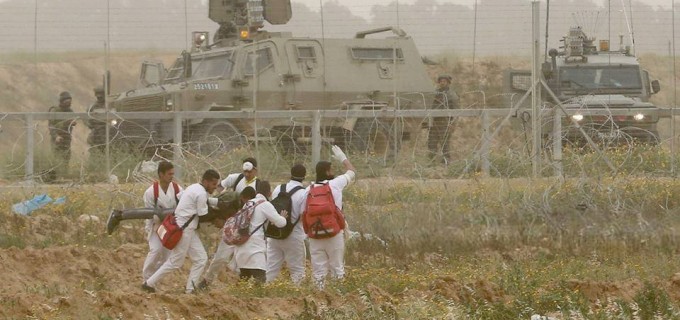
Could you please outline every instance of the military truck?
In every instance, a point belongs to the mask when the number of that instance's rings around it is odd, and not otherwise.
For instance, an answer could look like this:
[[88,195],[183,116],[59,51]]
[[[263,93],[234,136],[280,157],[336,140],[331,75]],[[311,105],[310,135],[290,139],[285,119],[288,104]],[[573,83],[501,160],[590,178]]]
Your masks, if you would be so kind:
[[[183,111],[356,110],[411,109],[425,108],[430,101],[424,94],[433,92],[433,86],[414,42],[402,29],[388,27],[358,32],[353,39],[327,39],[294,37],[288,32],[268,32],[262,29],[265,21],[275,25],[287,23],[292,16],[290,0],[210,0],[208,17],[220,25],[211,44],[209,32],[192,32],[192,50],[183,52],[168,69],[160,61],[146,61],[142,63],[138,87],[114,96],[110,108],[116,111],[159,111],[164,112]],[[362,151],[388,152],[397,150],[400,140],[408,137],[409,128],[402,120],[357,118],[323,119],[322,126],[324,139]],[[203,155],[240,146],[255,138],[254,120],[214,119],[185,120],[182,141],[192,143]],[[260,120],[257,125],[259,139],[266,138],[292,152],[309,141],[311,119],[286,119]],[[128,140],[140,139],[154,144],[173,142],[173,122],[166,120],[119,120],[116,124],[121,136]],[[390,33],[384,38],[368,37],[381,33]]]
[[[642,69],[637,58],[631,53],[630,46],[623,46],[623,36],[620,37],[620,49],[610,50],[608,40],[601,40],[599,51],[595,44],[595,38],[588,37],[581,27],[573,27],[561,41],[564,45],[561,51],[552,48],[549,52],[550,62],[543,63],[542,72],[548,85],[566,109],[573,111],[572,117],[597,144],[618,145],[636,140],[645,143],[658,143],[659,139],[657,128],[659,109],[649,101],[651,96],[660,91],[659,80],[651,80],[648,71]],[[505,74],[505,91],[509,93],[523,93],[531,88],[531,75],[529,71],[511,70]],[[563,127],[562,138],[569,143],[583,145],[587,140],[569,118],[562,118]],[[544,136],[552,133],[552,118],[546,117],[542,129]],[[548,104],[556,102],[547,92],[541,95]],[[607,114],[613,110],[627,110],[628,115]],[[588,115],[587,110],[605,110],[596,115]],[[516,101],[508,100],[509,104]]]

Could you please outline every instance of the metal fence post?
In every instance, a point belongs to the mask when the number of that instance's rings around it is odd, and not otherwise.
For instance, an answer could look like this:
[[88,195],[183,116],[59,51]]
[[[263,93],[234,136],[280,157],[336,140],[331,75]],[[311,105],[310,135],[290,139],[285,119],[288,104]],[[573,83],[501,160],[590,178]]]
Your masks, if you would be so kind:
[[321,145],[321,114],[319,109],[313,112],[312,130],[311,135],[312,133],[312,166],[314,166],[320,161]]
[[489,116],[486,110],[482,110],[481,118],[482,124],[482,135],[481,158],[481,166],[482,174],[486,177],[488,177],[490,173],[489,150],[490,139],[489,124]]
[[562,158],[562,120],[561,114],[559,108],[554,108],[554,114],[553,112],[554,119],[552,135],[553,137],[553,154],[554,170],[554,174],[559,177],[563,175]]
[[182,116],[181,112],[174,112],[174,127],[173,150],[173,162],[175,169],[175,176],[178,180],[182,180],[182,165],[179,164],[182,158],[182,147],[181,149],[182,141]]
[[25,176],[26,180],[33,180],[34,176],[34,119],[32,113],[28,113],[24,116],[26,117],[27,132],[27,141],[25,155]]
[[535,0],[532,3],[532,33],[534,50],[532,56],[532,82],[534,85],[532,88],[532,112],[531,116],[532,124],[532,174],[533,178],[538,178],[541,173],[542,139],[541,124],[542,126],[541,113],[541,108],[542,104],[541,93],[540,73],[541,69],[540,60],[540,30],[539,26],[540,10],[540,2]]

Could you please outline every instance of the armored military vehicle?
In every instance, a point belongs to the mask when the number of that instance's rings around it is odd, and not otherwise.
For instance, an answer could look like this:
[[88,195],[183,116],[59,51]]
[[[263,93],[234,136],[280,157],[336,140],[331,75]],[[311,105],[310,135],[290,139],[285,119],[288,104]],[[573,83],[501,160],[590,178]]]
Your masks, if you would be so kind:
[[[630,47],[624,47],[622,35],[619,50],[610,50],[609,41],[601,40],[599,49],[595,46],[595,38],[588,37],[580,27],[573,27],[561,41],[564,45],[561,51],[552,48],[548,55],[552,61],[544,63],[542,70],[549,86],[566,109],[574,111],[572,118],[584,129],[594,142],[609,145],[617,145],[635,140],[650,143],[658,143],[659,139],[657,130],[658,108],[649,102],[649,98],[660,90],[659,80],[651,80],[648,72],[640,67],[639,61],[630,51]],[[526,92],[531,86],[531,77],[528,71],[510,70],[505,77],[506,81],[505,86],[507,92]],[[563,139],[570,143],[585,144],[585,138],[571,120],[563,118]],[[542,129],[544,134],[551,134],[552,120],[547,118]],[[607,114],[612,110],[627,110],[628,115],[620,115]],[[589,115],[586,110],[606,110],[596,115]],[[547,94],[543,94],[543,98],[550,103],[556,102]]]
[[[425,108],[429,102],[422,93],[433,92],[433,83],[427,74],[421,57],[412,39],[402,30],[390,27],[358,32],[354,38],[346,39],[297,38],[286,32],[268,32],[262,29],[265,21],[275,25],[287,23],[291,17],[290,0],[209,0],[209,17],[220,25],[210,44],[209,32],[193,32],[191,52],[183,52],[169,68],[156,61],[146,61],[142,64],[138,87],[115,96],[110,107],[117,111],[191,111],[346,110],[410,109]],[[404,128],[404,122],[387,119],[323,119],[322,128],[325,140],[364,151],[384,152],[397,150],[400,139],[408,136],[409,127]],[[185,121],[183,141],[193,143],[202,154],[237,147],[255,138],[255,125],[252,119],[200,119]],[[269,139],[290,151],[309,140],[311,120],[286,118],[257,121],[258,137]],[[161,143],[171,142],[173,138],[173,122],[165,120],[130,120],[118,121],[117,126],[122,136]],[[379,33],[390,33],[386,38],[368,37]]]

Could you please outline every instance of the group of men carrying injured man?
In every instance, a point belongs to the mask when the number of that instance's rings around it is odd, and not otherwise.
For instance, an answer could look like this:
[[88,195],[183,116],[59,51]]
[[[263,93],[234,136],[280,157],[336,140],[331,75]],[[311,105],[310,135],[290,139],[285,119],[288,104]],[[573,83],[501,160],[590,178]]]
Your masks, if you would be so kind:
[[[230,269],[238,273],[243,280],[252,279],[258,283],[271,282],[277,278],[285,261],[293,284],[300,285],[305,277],[306,248],[304,240],[308,240],[314,286],[324,289],[326,275],[330,272],[333,279],[343,279],[344,273],[345,229],[330,238],[317,239],[307,236],[301,220],[311,186],[329,185],[335,206],[342,210],[342,190],[355,179],[355,169],[342,150],[336,146],[332,146],[333,158],[344,165],[345,173],[334,177],[331,161],[321,161],[316,164],[316,180],[305,188],[303,184],[307,169],[301,164],[292,165],[290,181],[273,189],[268,181],[257,178],[258,166],[255,158],[247,158],[243,160],[240,173],[231,173],[221,180],[219,173],[211,169],[205,171],[200,181],[184,189],[174,181],[174,167],[171,162],[161,161],[158,165],[158,180],[146,190],[143,197],[145,207],[154,210],[133,210],[127,213],[114,210],[106,225],[110,234],[121,220],[146,218],[145,227],[149,248],[142,271],[143,282],[142,289],[147,292],[155,292],[158,285],[166,275],[182,267],[187,255],[192,264],[185,289],[186,294],[207,289],[221,271]],[[239,245],[230,245],[221,240],[209,266],[203,273],[209,258],[197,232],[200,223],[211,221],[215,226],[223,227],[225,217],[216,217],[212,213],[225,204],[212,195],[231,191],[238,195],[236,210],[256,203],[250,222],[250,236],[246,243]],[[174,210],[177,226],[186,225],[180,242],[171,250],[164,248],[156,231],[160,224],[159,212],[169,213]],[[280,228],[287,224],[286,218],[295,223],[292,233],[284,239],[266,238],[263,226],[274,225]],[[268,201],[274,199],[283,191],[297,190],[289,196],[292,204],[291,212],[278,212]]]

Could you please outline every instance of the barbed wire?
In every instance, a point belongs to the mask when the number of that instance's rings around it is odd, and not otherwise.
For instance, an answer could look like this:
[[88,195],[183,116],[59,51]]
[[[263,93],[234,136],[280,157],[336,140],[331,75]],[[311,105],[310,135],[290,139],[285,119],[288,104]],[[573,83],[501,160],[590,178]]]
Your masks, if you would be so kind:
[[[150,178],[140,172],[140,163],[144,160],[180,160],[194,178],[203,166],[229,171],[238,167],[238,156],[260,153],[272,157],[264,162],[276,168],[277,172],[268,170],[263,172],[283,176],[291,163],[298,161],[310,163],[311,158],[310,135],[303,130],[309,130],[309,123],[292,118],[285,120],[291,124],[285,130],[266,127],[258,132],[259,139],[267,143],[255,151],[253,139],[241,133],[203,132],[201,137],[187,135],[185,142],[180,147],[159,139],[157,133],[143,122],[118,117],[119,126],[111,130],[111,153],[124,156],[119,159],[112,159],[112,171],[102,175],[101,151],[102,145],[89,145],[83,130],[73,132],[73,150],[81,150],[75,161],[80,165],[79,172],[70,178],[86,182],[88,175],[99,175],[99,181],[105,181],[115,171],[123,175],[126,182],[148,182]],[[449,177],[465,178],[479,171],[480,150],[484,145],[479,118],[449,117],[450,124],[442,134],[451,136],[450,144],[456,150],[450,162],[442,164],[426,157],[428,140],[428,117],[421,119],[402,118],[388,119],[376,114],[375,118],[361,119],[365,125],[354,129],[363,131],[339,131],[337,127],[323,126],[324,145],[338,144],[349,150],[355,159],[373,174],[411,179],[413,173],[420,178],[427,178],[429,169],[446,170]],[[645,158],[636,150],[641,146],[638,136],[650,136],[652,140],[643,142],[655,147],[674,137],[655,137],[659,134],[646,128],[632,126],[618,127],[614,116],[610,113],[596,124],[583,124],[586,131],[601,134],[598,143],[603,148],[615,148],[617,155],[617,169],[631,175],[642,174],[671,174],[643,168],[646,161],[663,161],[663,155],[656,159]],[[512,119],[510,124],[502,123],[502,118],[490,119],[489,128],[506,127],[500,136],[494,137],[490,151],[490,174],[504,179],[527,175],[526,168],[531,162],[531,141],[528,136],[532,129],[527,118],[521,115]],[[0,138],[7,151],[3,173],[5,180],[23,180],[26,163],[26,123],[11,123],[3,117],[0,121],[0,126],[4,129]],[[42,125],[34,124],[35,145],[39,147],[36,178],[42,178],[57,167],[49,153],[49,139],[45,139]],[[592,153],[585,150],[569,154],[570,161],[577,165],[564,175],[579,176],[587,173]],[[588,147],[574,142],[573,126],[564,124],[560,137],[568,150]],[[395,151],[392,132],[394,125],[408,128],[410,140],[398,141]],[[543,170],[551,168],[549,156],[553,139],[547,132],[542,144],[548,165]],[[100,162],[93,169],[81,164],[92,158]],[[554,121],[552,117],[545,117],[541,127],[548,127]],[[231,153],[235,155],[225,164],[219,164],[220,159]],[[475,100],[464,108],[475,108],[481,103]],[[484,91],[467,92],[481,95],[484,108]],[[438,146],[436,158],[442,156],[442,146]],[[354,119],[348,117],[335,121],[342,122]],[[184,127],[191,134],[195,128]],[[404,170],[388,171],[384,168]],[[402,167],[406,162],[412,165]],[[134,163],[125,163],[133,159]]]

